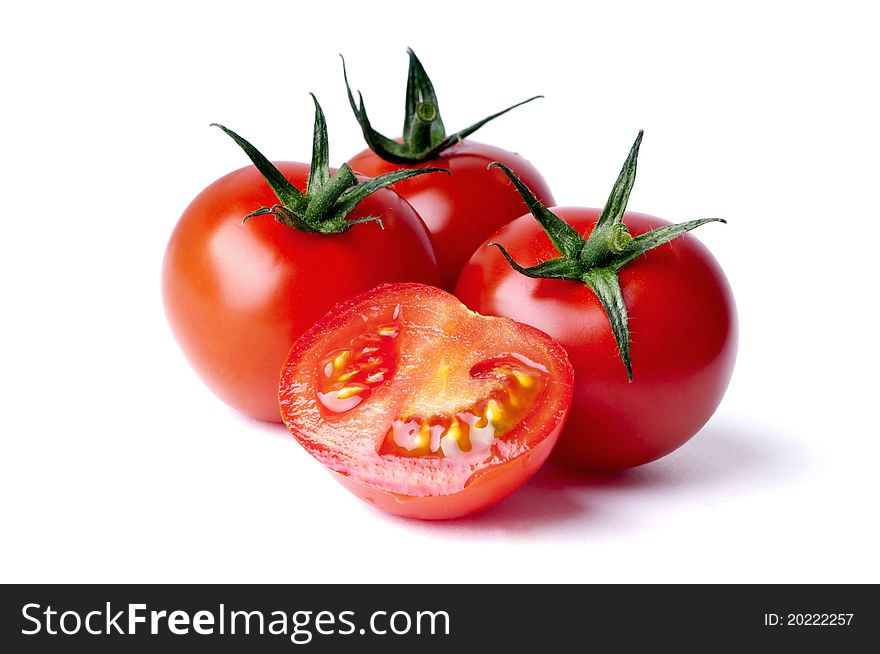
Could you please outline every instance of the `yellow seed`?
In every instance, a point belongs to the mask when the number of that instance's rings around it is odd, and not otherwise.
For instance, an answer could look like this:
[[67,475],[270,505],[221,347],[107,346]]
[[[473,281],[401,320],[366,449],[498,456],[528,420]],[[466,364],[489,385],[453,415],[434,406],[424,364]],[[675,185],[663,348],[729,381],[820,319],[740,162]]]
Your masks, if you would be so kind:
[[349,387],[344,387],[338,391],[336,397],[341,400],[350,398],[355,395],[359,394],[364,390],[360,387],[356,386],[347,386]]
[[487,424],[489,421],[493,422],[498,421],[503,418],[505,411],[502,405],[496,399],[491,399],[487,402],[486,413]]
[[428,422],[422,422],[417,440],[418,448],[425,448],[429,446],[430,442],[430,426]]
[[364,362],[359,365],[359,369],[368,371],[375,368],[383,363],[383,360],[380,358],[372,358]]
[[344,350],[337,355],[333,360],[333,365],[336,370],[340,369],[344,367],[348,362],[352,354],[351,350]]
[[398,332],[398,327],[395,325],[385,325],[377,329],[377,333],[381,336],[396,336]]
[[453,416],[450,426],[446,432],[445,436],[459,442],[462,436],[461,426],[457,418]]
[[385,373],[384,371],[379,371],[370,375],[366,378],[367,382],[373,384],[378,383],[384,381],[384,377]]
[[360,371],[358,368],[349,372],[342,374],[337,377],[337,381],[343,382],[347,382],[359,373]]
[[510,405],[512,409],[517,409],[521,408],[522,404],[520,398],[512,389],[508,389],[508,400]]
[[514,371],[512,374],[518,382],[522,387],[528,389],[533,387],[536,381],[534,377],[525,373],[517,371]]

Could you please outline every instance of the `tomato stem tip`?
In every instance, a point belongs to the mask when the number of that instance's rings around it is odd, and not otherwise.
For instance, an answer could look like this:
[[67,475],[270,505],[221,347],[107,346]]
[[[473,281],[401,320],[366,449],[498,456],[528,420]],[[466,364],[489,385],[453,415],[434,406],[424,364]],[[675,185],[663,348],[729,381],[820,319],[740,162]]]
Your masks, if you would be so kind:
[[395,171],[361,182],[347,164],[343,164],[335,173],[331,173],[329,163],[329,145],[325,115],[315,95],[311,93],[315,109],[311,166],[306,191],[297,188],[258,150],[248,141],[223,125],[212,123],[233,139],[245,153],[265,179],[275,194],[279,202],[271,207],[261,207],[243,217],[243,223],[251,218],[266,215],[273,215],[276,221],[301,231],[328,234],[342,233],[358,223],[377,222],[383,230],[385,225],[380,217],[372,216],[350,220],[348,216],[365,197],[396,182],[419,175],[440,172],[451,174],[449,170],[438,168],[404,169]]
[[626,209],[636,176],[638,155],[643,135],[640,129],[598,220],[589,235],[585,238],[566,222],[543,205],[513,171],[499,162],[493,162],[488,168],[498,167],[506,174],[526,203],[530,212],[543,228],[560,256],[530,267],[523,267],[513,259],[501,243],[492,242],[487,245],[497,247],[512,269],[528,277],[567,280],[585,284],[596,294],[606,313],[630,382],[633,378],[627,308],[624,301],[618,277],[619,270],[639,256],[709,222],[727,222],[719,218],[707,218],[661,227],[634,237],[623,222]]
[[445,150],[463,140],[489,122],[516,108],[544,96],[536,95],[497,112],[451,135],[447,135],[441,116],[437,96],[432,83],[420,61],[412,49],[408,47],[409,65],[405,98],[405,116],[401,143],[382,135],[372,127],[362,94],[358,91],[356,101],[348,79],[345,59],[341,56],[344,82],[351,108],[361,128],[368,147],[380,157],[389,162],[399,164],[416,164],[436,158]]

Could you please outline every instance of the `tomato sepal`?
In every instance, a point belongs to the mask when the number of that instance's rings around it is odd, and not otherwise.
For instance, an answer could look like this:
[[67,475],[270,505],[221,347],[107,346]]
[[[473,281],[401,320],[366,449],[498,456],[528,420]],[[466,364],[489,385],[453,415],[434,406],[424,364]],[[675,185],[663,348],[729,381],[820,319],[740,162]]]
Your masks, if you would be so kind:
[[492,241],[486,245],[497,247],[510,266],[519,273],[528,277],[567,280],[581,282],[590,288],[598,298],[608,319],[630,383],[633,377],[627,309],[618,278],[619,271],[637,257],[678,237],[706,223],[727,221],[720,218],[705,218],[661,227],[633,237],[622,222],[636,176],[638,155],[643,135],[640,129],[600,215],[589,235],[585,239],[572,227],[542,204],[512,170],[499,162],[493,162],[488,168],[497,167],[503,171],[526,202],[530,212],[545,232],[561,256],[529,267],[521,266],[500,243]]
[[380,216],[369,216],[350,221],[347,217],[364,198],[380,189],[400,181],[420,175],[441,172],[452,174],[447,169],[432,167],[398,170],[361,182],[346,162],[335,173],[331,173],[329,165],[329,146],[325,116],[317,98],[311,94],[315,107],[312,156],[309,176],[305,193],[296,188],[256,147],[235,132],[220,124],[211,123],[229,136],[244,151],[272,189],[279,202],[271,207],[261,207],[243,217],[243,222],[258,216],[271,215],[280,223],[300,231],[324,234],[336,234],[349,230],[353,225],[369,222],[377,222],[384,230],[384,224]]
[[367,145],[377,155],[386,161],[397,164],[416,164],[436,158],[445,150],[463,140],[489,122],[518,107],[544,96],[537,95],[517,103],[478,121],[463,129],[447,136],[440,113],[438,100],[433,85],[424,68],[412,49],[408,47],[409,62],[403,135],[400,142],[390,139],[374,129],[368,116],[362,94],[358,91],[358,100],[356,101],[348,80],[345,61],[342,56],[343,75],[351,108],[362,130]]

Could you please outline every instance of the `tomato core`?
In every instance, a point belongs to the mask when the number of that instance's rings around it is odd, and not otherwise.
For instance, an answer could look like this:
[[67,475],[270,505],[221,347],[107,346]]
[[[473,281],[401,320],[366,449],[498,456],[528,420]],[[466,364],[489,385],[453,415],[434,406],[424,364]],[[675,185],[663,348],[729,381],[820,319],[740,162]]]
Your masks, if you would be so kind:
[[[394,419],[378,451],[379,455],[390,454],[405,457],[457,457],[486,453],[497,440],[512,430],[525,417],[542,390],[547,369],[526,359],[521,355],[513,354],[509,356],[498,357],[475,364],[470,370],[470,378],[479,381],[485,388],[484,394],[476,401],[464,407],[453,406],[439,413],[435,407],[429,415],[421,411],[417,403],[415,411]],[[436,374],[441,377],[448,374],[448,366],[442,364]]]

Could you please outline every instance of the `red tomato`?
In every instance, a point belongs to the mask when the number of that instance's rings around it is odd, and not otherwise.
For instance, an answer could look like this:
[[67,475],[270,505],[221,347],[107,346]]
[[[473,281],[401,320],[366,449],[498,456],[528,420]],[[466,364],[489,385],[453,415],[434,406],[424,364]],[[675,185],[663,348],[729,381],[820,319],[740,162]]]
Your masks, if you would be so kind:
[[535,96],[500,111],[450,135],[446,132],[433,84],[415,53],[408,48],[409,64],[406,87],[404,124],[401,137],[395,140],[387,138],[373,128],[362,98],[356,101],[343,66],[349,102],[369,148],[348,161],[354,170],[371,177],[407,168],[439,167],[453,172],[448,178],[431,174],[432,180],[412,178],[398,184],[394,187],[419,213],[431,233],[441,272],[444,289],[452,290],[462,267],[479,244],[496,229],[527,211],[528,207],[501,171],[485,172],[490,163],[497,161],[514,170],[542,202],[552,204],[554,200],[542,176],[526,159],[510,151],[470,141],[468,137],[487,123],[542,96]]
[[532,475],[547,458],[561,430],[571,398],[572,370],[563,348],[537,330],[507,319],[479,316],[467,310],[455,297],[436,288],[417,284],[386,284],[336,306],[296,342],[282,371],[279,395],[282,417],[295,438],[349,490],[379,508],[402,516],[425,519],[453,518],[481,510],[509,495]]
[[[435,260],[428,233],[413,208],[391,190],[380,190],[362,200],[348,216],[349,221],[368,216],[382,217],[384,230],[376,223],[358,224],[336,235],[302,232],[263,215],[242,223],[242,218],[261,207],[271,207],[279,201],[259,171],[252,165],[224,176],[205,189],[184,212],[171,237],[164,260],[162,286],[166,312],[173,331],[189,362],[211,390],[229,405],[256,418],[280,422],[277,399],[278,373],[293,342],[335,303],[387,281],[420,281],[434,284],[438,280]],[[298,190],[305,192],[310,168],[307,164],[282,162],[275,165]]]
[[434,175],[411,178],[395,184],[395,190],[414,207],[430,231],[441,271],[443,287],[452,290],[461,269],[478,246],[495,230],[528,210],[523,200],[500,170],[486,171],[490,162],[499,161],[515,171],[545,205],[554,203],[551,191],[538,170],[526,159],[515,153],[492,146],[466,140],[445,150],[438,156],[420,164],[395,164],[384,160],[370,150],[365,150],[348,161],[354,170],[370,177],[405,168],[436,167],[450,169],[452,176]]
[[[633,380],[629,383],[607,315],[595,293],[586,284],[562,279],[534,279],[514,271],[496,248],[480,247],[466,265],[457,284],[456,295],[470,308],[481,313],[508,317],[543,330],[567,349],[576,373],[574,397],[566,426],[553,455],[553,460],[587,469],[615,470],[647,463],[675,450],[697,432],[715,411],[732,376],[737,340],[735,306],[727,280],[713,256],[689,233],[639,256],[620,270],[619,281],[629,318]],[[492,236],[522,265],[534,265],[560,256],[545,232],[530,214],[510,223]],[[581,235],[590,234],[601,210],[580,208],[555,208],[550,210],[567,222]],[[670,223],[644,214],[625,212],[623,222],[634,236]]]

